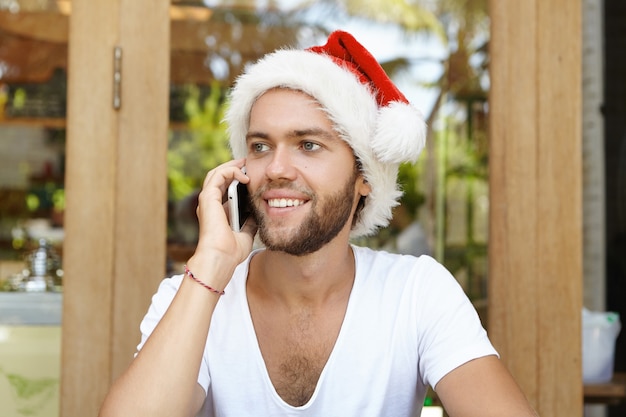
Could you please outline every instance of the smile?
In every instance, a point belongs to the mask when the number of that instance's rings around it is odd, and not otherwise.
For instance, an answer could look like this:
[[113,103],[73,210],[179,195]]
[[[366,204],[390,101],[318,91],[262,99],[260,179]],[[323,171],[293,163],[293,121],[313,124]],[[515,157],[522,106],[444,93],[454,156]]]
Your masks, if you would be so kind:
[[296,207],[301,205],[305,203],[305,201],[303,200],[295,199],[275,198],[277,199],[271,199],[267,200],[269,206],[275,208]]

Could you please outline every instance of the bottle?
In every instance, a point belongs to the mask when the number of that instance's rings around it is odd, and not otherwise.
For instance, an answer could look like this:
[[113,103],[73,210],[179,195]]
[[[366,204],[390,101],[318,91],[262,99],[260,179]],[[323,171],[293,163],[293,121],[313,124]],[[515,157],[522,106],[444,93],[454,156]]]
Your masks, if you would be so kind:
[[60,258],[56,252],[50,245],[47,240],[43,238],[39,240],[39,246],[27,255],[28,274],[23,283],[24,290],[28,292],[42,292],[47,291],[60,292],[62,288],[62,277],[61,262]]

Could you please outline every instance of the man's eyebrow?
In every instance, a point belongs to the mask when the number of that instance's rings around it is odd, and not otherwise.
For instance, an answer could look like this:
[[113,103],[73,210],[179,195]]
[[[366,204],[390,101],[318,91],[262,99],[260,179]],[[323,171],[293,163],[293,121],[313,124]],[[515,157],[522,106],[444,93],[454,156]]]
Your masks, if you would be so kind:
[[[318,128],[306,128],[304,129],[296,129],[288,133],[287,136],[291,138],[312,137],[320,137],[326,140],[336,141],[339,138],[334,134],[324,129]],[[270,135],[264,132],[260,131],[251,131],[246,134],[246,140],[247,142],[253,139],[269,139]]]
[[246,134],[246,142],[248,142],[253,139],[255,138],[258,139],[268,139],[269,137],[270,136],[266,133],[257,131],[251,131]]
[[298,129],[293,131],[289,136],[294,137],[304,137],[317,136],[327,140],[335,140],[338,138],[334,134],[324,129],[318,128],[308,128],[306,129]]

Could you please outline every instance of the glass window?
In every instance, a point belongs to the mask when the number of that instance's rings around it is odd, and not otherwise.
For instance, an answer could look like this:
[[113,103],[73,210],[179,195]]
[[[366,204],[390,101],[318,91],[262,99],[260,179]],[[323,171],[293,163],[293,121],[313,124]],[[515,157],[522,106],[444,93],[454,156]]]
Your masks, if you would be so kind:
[[60,249],[62,234],[64,199],[64,173],[67,43],[68,16],[61,1],[0,1],[0,201],[0,260],[21,260],[27,251],[38,245],[39,238],[45,238]]
[[449,266],[472,298],[481,301],[486,295],[487,214],[488,210],[487,163],[488,157],[486,92],[488,88],[487,57],[488,21],[484,2],[424,1],[414,4],[395,2],[392,8],[388,2],[316,2],[292,0],[288,1],[212,1],[179,3],[171,23],[171,126],[168,155],[169,219],[168,228],[168,256],[172,270],[178,270],[191,254],[197,239],[197,222],[195,212],[199,188],[207,171],[230,158],[224,124],[220,123],[224,109],[225,91],[246,64],[279,47],[286,46],[304,47],[324,43],[327,34],[336,29],[348,30],[374,54],[408,98],[424,113],[430,128],[427,148],[416,165],[401,166],[400,178],[405,194],[390,226],[371,238],[363,239],[357,243],[400,252],[432,255]]

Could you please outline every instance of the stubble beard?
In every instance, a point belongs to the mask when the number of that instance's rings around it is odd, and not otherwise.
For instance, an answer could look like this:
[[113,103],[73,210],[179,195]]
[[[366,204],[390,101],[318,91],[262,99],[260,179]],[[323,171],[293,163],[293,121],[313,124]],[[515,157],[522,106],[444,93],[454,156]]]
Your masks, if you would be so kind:
[[321,200],[317,196],[313,196],[307,204],[311,205],[310,212],[298,227],[287,236],[272,231],[267,223],[265,215],[259,209],[257,204],[260,200],[260,195],[266,190],[259,190],[253,197],[253,214],[258,226],[259,238],[266,248],[273,251],[278,251],[297,256],[302,256],[316,252],[336,237],[346,224],[352,211],[354,195],[354,186],[357,175],[353,175],[340,191]]

